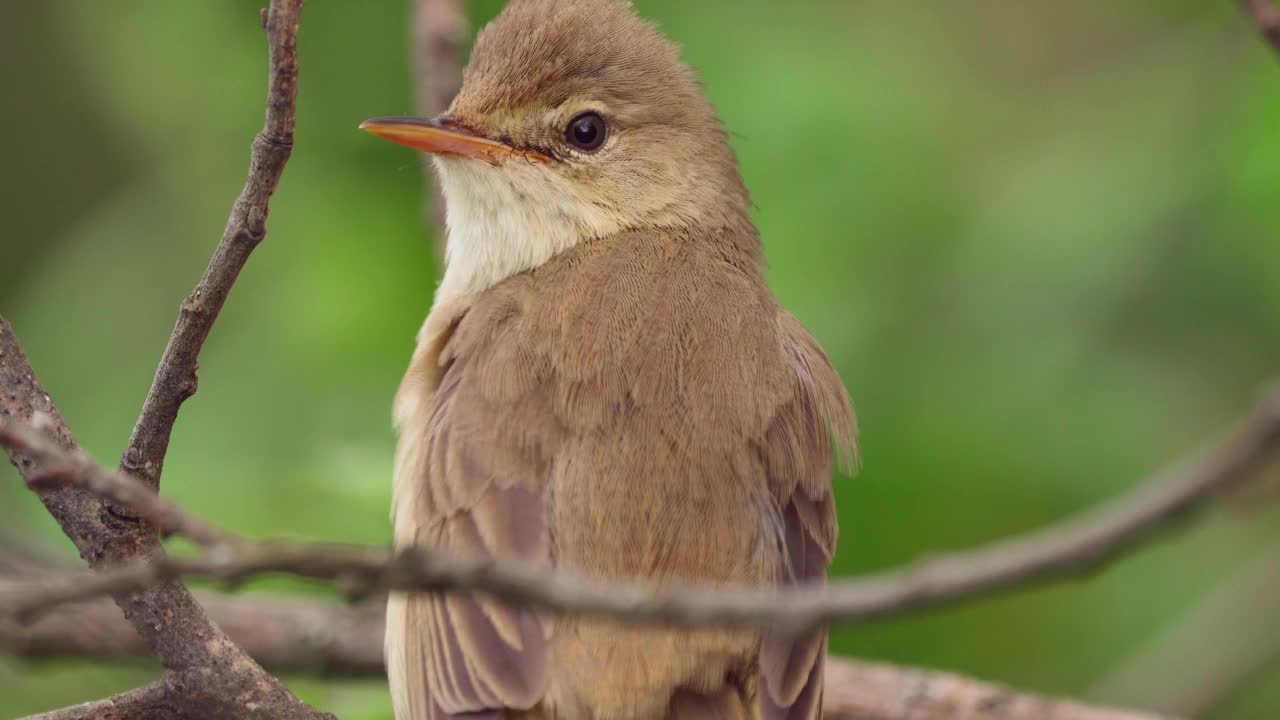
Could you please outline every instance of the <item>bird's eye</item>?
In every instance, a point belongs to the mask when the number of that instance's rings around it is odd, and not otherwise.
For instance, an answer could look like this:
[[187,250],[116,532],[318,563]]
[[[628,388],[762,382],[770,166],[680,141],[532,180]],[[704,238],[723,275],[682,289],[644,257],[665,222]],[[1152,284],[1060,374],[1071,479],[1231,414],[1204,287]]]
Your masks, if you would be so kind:
[[600,149],[607,138],[608,130],[604,118],[595,112],[587,112],[579,115],[570,121],[565,133],[566,141],[572,146],[584,152],[593,152]]

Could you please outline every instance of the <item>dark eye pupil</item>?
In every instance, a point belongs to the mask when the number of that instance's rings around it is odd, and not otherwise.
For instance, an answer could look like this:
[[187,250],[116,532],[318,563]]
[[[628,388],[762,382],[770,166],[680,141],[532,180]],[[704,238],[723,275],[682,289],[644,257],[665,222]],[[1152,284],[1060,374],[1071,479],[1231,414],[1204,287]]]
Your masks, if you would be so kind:
[[566,136],[569,143],[584,151],[593,151],[599,149],[603,144],[606,138],[606,130],[605,123],[602,117],[595,113],[585,113],[578,116],[571,121]]

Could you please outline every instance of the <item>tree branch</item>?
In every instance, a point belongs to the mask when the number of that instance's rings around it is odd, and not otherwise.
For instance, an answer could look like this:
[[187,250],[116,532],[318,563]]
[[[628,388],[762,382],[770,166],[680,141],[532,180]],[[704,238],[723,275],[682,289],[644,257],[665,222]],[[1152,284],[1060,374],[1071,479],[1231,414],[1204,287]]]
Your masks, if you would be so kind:
[[[395,590],[481,592],[511,603],[552,611],[608,616],[634,622],[660,622],[684,625],[743,625],[766,626],[797,632],[830,622],[868,619],[958,600],[1098,567],[1169,526],[1207,508],[1218,495],[1254,475],[1280,443],[1280,389],[1266,393],[1253,413],[1222,440],[1190,461],[1148,481],[1126,494],[1060,524],[969,551],[938,556],[910,566],[825,586],[787,590],[672,587],[653,588],[631,583],[607,587],[567,573],[485,559],[451,557],[423,548],[407,548],[395,554],[380,548],[235,541],[218,546],[217,552],[185,559],[159,555],[93,575],[70,574],[0,594],[0,613],[25,615],[68,602],[147,588],[158,582],[194,575],[234,583],[256,575],[277,572],[332,582],[362,592]],[[79,487],[138,483],[127,475],[85,470],[66,476]],[[68,468],[75,465],[55,443],[38,444],[42,462]],[[133,508],[139,512],[188,514],[176,504],[159,502]],[[6,421],[0,424],[0,442],[26,435]],[[156,516],[158,522],[180,527],[200,522]]]
[[52,416],[37,412],[28,426],[0,419],[0,445],[35,461],[38,467],[23,474],[28,486],[37,491],[47,487],[73,487],[117,504],[132,512],[136,512],[164,534],[179,534],[207,548],[237,542],[234,538],[216,529],[200,518],[184,510],[172,501],[153,492],[138,478],[109,471],[97,464],[81,448],[64,446],[56,439],[60,421]]
[[[1151,716],[1046,698],[951,674],[832,656],[826,662],[825,720],[898,720],[921,717],[961,717],[983,720],[1156,720]],[[335,677],[383,677],[383,656],[384,612],[381,598],[349,608],[321,602],[229,596],[211,593],[200,596],[202,603],[239,646],[274,672],[318,674]],[[116,660],[148,657],[144,647],[106,601],[92,601],[55,609],[29,624],[7,626],[0,621],[0,645],[28,657],[82,656]],[[27,581],[50,571],[34,563],[0,555],[0,583],[6,575]]]
[[[88,480],[111,477],[86,459],[34,375],[9,325],[0,317],[0,399],[11,459],[91,566],[109,576],[116,566],[164,561],[165,555],[154,530],[99,497],[134,504],[155,489],[179,404],[194,392],[197,356],[228,291],[252,248],[263,238],[268,199],[278,181],[291,146],[297,76],[296,35],[302,0],[272,0],[265,22],[270,50],[268,107],[264,130],[255,138],[248,181],[234,207],[223,238],[200,285],[184,304],[122,464],[143,477],[96,487]],[[111,593],[136,631],[167,670],[155,685],[105,702],[128,703],[127,716],[148,717],[139,704],[161,699],[165,707],[185,708],[192,716],[219,718],[329,718],[300,701],[235,645],[212,622],[186,588],[173,577],[171,581],[121,588]],[[56,442],[34,442],[18,422],[38,418]],[[65,713],[84,713],[108,712],[109,705],[97,704]],[[180,528],[201,538],[208,527],[187,523]],[[143,504],[144,509],[161,520],[164,503]],[[77,482],[48,487],[50,478],[72,476]],[[155,717],[168,717],[157,704]]]
[[24,720],[196,720],[197,716],[188,712],[181,706],[173,703],[168,686],[162,681],[157,681],[130,691],[102,700],[69,707],[25,718]]
[[[238,646],[271,671],[342,677],[373,677],[383,675],[382,652],[384,609],[381,602],[367,602],[353,607],[291,599],[236,596],[210,592],[195,593],[202,606]],[[58,607],[28,622],[0,621],[0,651],[31,659],[77,657],[116,663],[124,661],[144,662],[154,659],[145,645],[110,600],[100,599]]]
[[1242,10],[1253,22],[1273,49],[1280,53],[1280,8],[1276,7],[1271,0],[1238,0]]
[[[461,86],[463,48],[468,36],[469,26],[462,0],[414,0],[411,46],[414,60],[412,77],[416,79],[418,114],[429,117],[445,112]],[[424,161],[424,172],[430,189],[429,206],[437,233],[443,233],[446,223],[446,211],[443,197],[430,172],[429,163]],[[444,248],[444,236],[439,234],[437,245],[442,256]]]
[[270,42],[269,88],[264,128],[253,140],[248,178],[232,209],[220,241],[201,280],[181,305],[178,320],[169,340],[120,464],[122,469],[136,476],[152,489],[158,486],[172,430],[182,403],[197,392],[198,356],[237,278],[252,252],[265,237],[270,198],[276,189],[292,150],[295,120],[298,70],[296,44],[297,23],[303,0],[272,2],[264,23]]
[[[765,624],[795,631],[838,620],[865,619],[954,600],[1095,567],[1211,503],[1213,497],[1256,471],[1280,437],[1280,395],[1271,395],[1237,431],[1198,460],[1071,521],[970,552],[938,557],[910,567],[829,586],[784,592],[686,588],[604,587],[567,575],[412,551],[395,556],[381,549],[247,543],[223,533],[156,494],[174,422],[182,403],[196,391],[198,356],[238,274],[264,235],[268,204],[291,151],[296,89],[296,26],[302,0],[273,0],[265,24],[271,39],[270,93],[265,128],[254,140],[250,175],[231,213],[221,241],[200,283],[185,301],[117,473],[106,472],[85,456],[34,376],[6,322],[0,322],[0,437],[17,467],[98,574],[66,573],[0,592],[0,613],[21,614],[111,594],[167,672],[157,682],[111,699],[39,716],[50,718],[127,717],[322,717],[291,695],[216,628],[177,578],[194,574],[232,582],[266,572],[285,572],[369,590],[475,591],[546,610],[606,615],[626,620],[691,624]],[[895,718],[924,714],[1101,720],[1137,716],[1029,696],[943,674],[907,673],[886,666],[830,664],[828,718]],[[420,0],[415,35],[423,77],[430,77],[427,111],[439,112],[456,91],[458,56],[467,23],[457,2]],[[134,511],[161,528],[189,536],[207,548],[202,557],[170,558],[161,551],[154,532],[127,513]],[[1280,50],[1280,10],[1265,0],[1239,0],[1275,49]],[[873,704],[889,697],[900,698],[897,704]],[[24,424],[36,418],[38,431]]]
[[1159,720],[1157,715],[1124,710],[1091,706],[1072,701],[1031,694],[949,673],[899,667],[877,663],[828,658],[826,666],[823,720],[901,720],[957,718],[968,720]]
[[[276,672],[305,673],[329,676],[378,676],[383,673],[382,640],[384,629],[384,601],[378,597],[352,607],[311,600],[239,596],[196,591],[196,597],[220,627],[243,649],[260,663]],[[148,649],[111,601],[101,598],[54,608],[28,622],[12,622],[0,617],[0,651],[27,658],[81,657],[117,662],[124,660],[143,661],[153,659]],[[23,553],[21,549],[0,544],[0,589],[39,581],[59,573],[48,560]]]

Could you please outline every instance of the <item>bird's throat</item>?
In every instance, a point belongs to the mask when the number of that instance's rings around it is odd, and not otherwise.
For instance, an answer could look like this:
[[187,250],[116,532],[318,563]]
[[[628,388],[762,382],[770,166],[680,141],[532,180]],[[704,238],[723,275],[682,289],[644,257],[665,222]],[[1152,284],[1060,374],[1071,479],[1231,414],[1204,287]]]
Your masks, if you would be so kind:
[[512,276],[533,269],[584,240],[619,231],[620,219],[582,195],[584,191],[545,167],[509,162],[495,167],[468,159],[436,158],[436,164],[447,206],[448,230],[445,274],[437,295],[436,304],[466,294],[481,292]]

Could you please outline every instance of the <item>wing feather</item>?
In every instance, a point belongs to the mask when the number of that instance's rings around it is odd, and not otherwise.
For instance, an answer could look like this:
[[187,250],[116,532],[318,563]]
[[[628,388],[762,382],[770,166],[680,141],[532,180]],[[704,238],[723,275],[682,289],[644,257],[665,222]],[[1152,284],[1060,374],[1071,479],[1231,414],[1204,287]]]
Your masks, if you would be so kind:
[[[833,454],[851,468],[856,454],[854,418],[840,379],[812,337],[768,295],[752,263],[682,257],[708,247],[625,237],[612,247],[584,245],[568,260],[509,280],[474,302],[446,305],[452,314],[430,318],[402,392],[431,397],[397,401],[402,434],[396,481],[397,542],[533,563],[587,563],[601,574],[769,580],[790,584],[823,582],[835,547],[836,526],[831,484]],[[552,624],[538,615],[481,596],[394,596],[388,608],[388,663],[400,720],[453,720],[533,708],[549,687]],[[814,720],[820,700],[826,632],[797,639],[766,634],[760,643],[758,709],[769,720]],[[673,487],[689,504],[673,509],[670,493],[634,484],[598,483],[601,467],[612,467],[623,477],[685,479]],[[725,487],[739,488],[762,510],[757,522],[720,504]],[[556,482],[575,489],[556,496],[554,515],[573,514],[552,531],[548,487]],[[579,295],[560,297],[571,273]],[[619,519],[608,512],[618,503],[630,511]],[[599,530],[626,519],[627,529]],[[755,640],[747,639],[741,652],[754,653]],[[715,542],[687,543],[695,535]]]
[[[517,308],[506,302],[475,303],[447,324],[447,336],[436,340],[440,369],[430,404],[420,404],[402,425],[402,452],[397,465],[397,542],[439,548],[463,555],[504,558],[549,564],[549,532],[545,518],[547,460],[558,441],[555,422],[533,429],[509,422],[506,416],[537,411],[551,401],[537,390],[545,365],[521,350],[522,342],[498,342],[522,320]],[[423,595],[403,596],[389,606],[388,658],[402,667],[392,674],[395,695],[407,697],[408,709],[397,716],[419,720],[483,717],[507,709],[530,709],[542,699],[548,682],[550,628],[534,611],[512,608],[487,597]],[[491,348],[501,348],[502,355],[485,355]]]
[[[779,312],[779,328],[791,367],[794,398],[779,410],[765,435],[763,452],[771,491],[781,511],[785,552],[779,573],[782,584],[793,585],[823,583],[835,549],[837,528],[834,500],[830,483],[834,451],[844,467],[852,469],[857,459],[856,424],[846,390],[821,348],[789,313]],[[764,720],[815,720],[820,712],[823,667],[827,642],[825,628],[798,638],[767,632],[762,641],[760,660],[762,687],[759,702]]]

